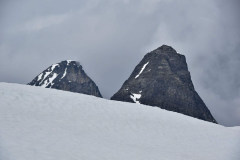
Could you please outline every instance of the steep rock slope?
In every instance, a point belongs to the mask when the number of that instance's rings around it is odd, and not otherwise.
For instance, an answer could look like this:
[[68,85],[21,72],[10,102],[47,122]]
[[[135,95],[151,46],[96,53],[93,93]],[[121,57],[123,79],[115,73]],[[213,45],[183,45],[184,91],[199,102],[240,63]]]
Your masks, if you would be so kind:
[[0,159],[3,160],[160,160],[240,160],[240,128],[236,127],[230,128],[200,120],[187,116],[153,107],[149,107],[139,104],[127,103],[107,100],[97,97],[50,89],[44,89],[40,87],[32,87],[24,85],[0,83]]
[[94,81],[90,79],[84,71],[82,67],[79,62],[68,60],[67,60],[56,64],[54,64],[49,67],[33,79],[28,85],[45,87],[46,88],[53,88],[61,90],[69,91],[74,92],[81,93],[89,95],[93,95],[98,97],[102,97],[100,92],[97,86],[94,82]]
[[139,103],[152,106],[157,106],[164,109],[168,110],[173,111],[187,115],[200,119],[212,122],[217,123],[206,106],[203,101],[195,90],[191,78],[190,73],[188,69],[186,61],[185,56],[177,53],[171,46],[164,45],[145,55],[141,61],[136,67],[128,79],[124,83],[118,92],[114,94],[110,99],[114,100]]

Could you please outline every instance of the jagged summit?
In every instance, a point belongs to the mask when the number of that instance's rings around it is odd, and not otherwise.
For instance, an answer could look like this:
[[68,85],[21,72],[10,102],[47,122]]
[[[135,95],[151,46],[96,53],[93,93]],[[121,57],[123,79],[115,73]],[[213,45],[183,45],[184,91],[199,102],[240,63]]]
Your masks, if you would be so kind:
[[163,53],[169,52],[172,53],[177,53],[175,49],[170,46],[163,44],[165,45],[163,45],[155,50],[153,51],[160,53],[158,52]]
[[63,90],[80,93],[97,96],[98,97],[102,97],[100,92],[98,88],[94,82],[90,79],[84,71],[83,68],[78,61],[68,60],[64,60],[66,61],[61,61],[60,63],[54,64],[49,67],[33,79],[28,85],[45,87],[46,88],[53,88]]
[[171,46],[163,45],[152,52],[147,53],[141,61],[135,68],[131,75],[124,83],[118,92],[111,97],[112,100],[124,101],[128,102],[139,103],[152,106],[157,106],[164,109],[180,113],[204,120],[217,123],[206,106],[196,91],[195,91],[187,65],[186,61],[185,56],[178,53]]

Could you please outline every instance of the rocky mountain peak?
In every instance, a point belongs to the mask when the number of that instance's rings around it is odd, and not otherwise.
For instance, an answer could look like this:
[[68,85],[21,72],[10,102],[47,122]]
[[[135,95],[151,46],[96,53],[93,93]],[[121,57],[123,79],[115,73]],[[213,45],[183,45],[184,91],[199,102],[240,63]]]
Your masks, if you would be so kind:
[[166,45],[162,45],[162,46],[156,49],[155,51],[157,52],[164,53],[168,52],[173,53],[177,53],[175,49],[174,49],[170,46]]
[[196,91],[195,91],[187,65],[186,61],[185,56],[178,53],[171,46],[163,45],[152,52],[147,53],[141,61],[135,68],[131,75],[124,83],[118,92],[114,94],[111,98],[113,100],[124,101],[128,102],[139,103],[152,106],[156,106],[168,110],[173,111],[194,117],[200,119],[216,123],[215,120],[206,106]]
[[33,79],[28,85],[36,86],[40,86],[46,88],[54,88],[56,89],[68,91],[80,93],[97,96],[98,97],[102,97],[100,92],[97,86],[87,75],[78,61],[66,60],[52,65],[45,70]]

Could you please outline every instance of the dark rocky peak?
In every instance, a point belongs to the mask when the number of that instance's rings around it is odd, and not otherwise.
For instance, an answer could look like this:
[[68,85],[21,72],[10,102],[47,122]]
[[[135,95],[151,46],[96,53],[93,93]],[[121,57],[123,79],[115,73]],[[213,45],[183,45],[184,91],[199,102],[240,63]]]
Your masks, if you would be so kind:
[[170,46],[166,45],[162,45],[162,46],[156,49],[155,52],[160,53],[176,53],[177,54],[176,50],[174,49]]
[[98,97],[102,97],[98,88],[94,82],[89,78],[78,61],[66,60],[59,63],[55,64],[52,65],[45,70],[33,79],[28,85],[36,86],[40,86],[46,88],[54,88],[56,89],[68,91],[80,93],[97,96]]
[[191,78],[190,73],[188,69],[186,61],[185,56],[177,53],[171,46],[164,45],[146,54],[139,64],[135,68],[131,75],[124,83],[118,92],[114,94],[111,98],[113,100],[124,101],[128,102],[139,103],[152,106],[157,106],[164,109],[180,113],[204,120],[216,123],[210,112],[200,97],[195,90]]

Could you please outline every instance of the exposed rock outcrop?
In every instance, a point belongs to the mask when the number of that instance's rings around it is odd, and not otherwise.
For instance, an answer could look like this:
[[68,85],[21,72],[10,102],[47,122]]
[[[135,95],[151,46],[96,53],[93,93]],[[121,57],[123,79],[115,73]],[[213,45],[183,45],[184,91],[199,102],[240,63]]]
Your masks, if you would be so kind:
[[152,106],[156,106],[168,110],[173,111],[207,121],[217,123],[203,101],[195,90],[191,78],[190,73],[188,69],[186,61],[185,56],[177,53],[171,46],[164,45],[145,55],[141,62],[137,65],[132,73],[128,79],[124,83],[118,92],[111,97],[112,100],[124,101],[129,102],[139,103]]
[[98,97],[102,97],[100,92],[97,86],[94,82],[94,81],[90,79],[84,71],[82,67],[79,62],[68,60],[67,60],[56,64],[54,64],[49,67],[33,79],[28,85],[45,87],[46,88],[52,88],[73,92],[81,93],[89,95],[93,95]]

